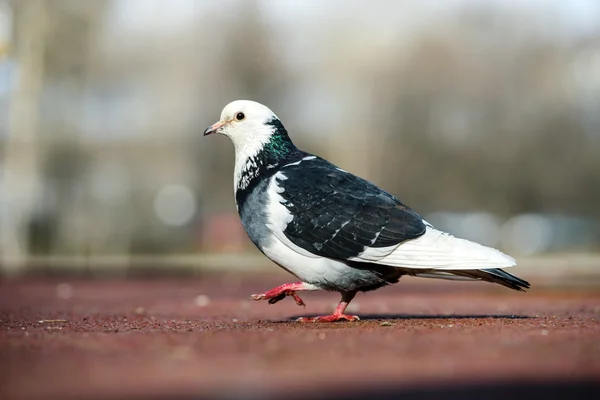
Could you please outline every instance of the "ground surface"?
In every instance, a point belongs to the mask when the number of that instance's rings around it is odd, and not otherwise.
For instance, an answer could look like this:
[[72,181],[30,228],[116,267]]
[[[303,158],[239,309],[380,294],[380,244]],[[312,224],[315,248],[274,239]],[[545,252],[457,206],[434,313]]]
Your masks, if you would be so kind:
[[395,398],[466,398],[600,398],[600,292],[593,286],[562,289],[544,287],[521,293],[483,283],[462,283],[409,279],[395,286],[357,296],[349,311],[362,316],[360,323],[300,324],[289,318],[331,312],[339,298],[337,293],[309,293],[302,296],[308,307],[301,308],[288,298],[275,305],[248,300],[248,296],[286,281],[286,275],[248,276],[227,274],[196,278],[140,280],[35,279],[0,281],[0,399],[196,398],[202,396],[233,398]]

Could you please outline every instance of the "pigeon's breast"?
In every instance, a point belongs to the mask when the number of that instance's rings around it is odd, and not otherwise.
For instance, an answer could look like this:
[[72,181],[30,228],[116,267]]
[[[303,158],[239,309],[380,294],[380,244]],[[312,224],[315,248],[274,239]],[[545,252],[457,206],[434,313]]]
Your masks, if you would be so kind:
[[262,180],[247,193],[245,194],[244,201],[238,204],[238,211],[244,228],[252,242],[262,251],[268,243],[270,239],[271,233],[267,226],[268,220],[268,211],[266,207],[268,200],[268,186],[269,180]]

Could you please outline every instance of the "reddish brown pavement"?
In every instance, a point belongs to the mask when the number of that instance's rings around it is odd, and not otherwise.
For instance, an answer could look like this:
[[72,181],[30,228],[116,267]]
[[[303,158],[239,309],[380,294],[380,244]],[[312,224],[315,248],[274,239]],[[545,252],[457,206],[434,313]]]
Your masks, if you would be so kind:
[[188,278],[106,280],[41,278],[0,281],[0,399],[201,398],[394,398],[401,395],[408,399],[475,396],[490,398],[570,398],[600,398],[600,292],[597,287],[561,288],[535,287],[525,294],[484,283],[460,283],[409,278],[395,286],[358,295],[349,309],[363,319],[353,323],[303,324],[290,320],[297,316],[330,313],[339,299],[338,293],[301,293],[308,307],[300,308],[289,298],[274,305],[250,300],[248,296],[285,282],[289,276],[275,273],[264,276],[227,274]]

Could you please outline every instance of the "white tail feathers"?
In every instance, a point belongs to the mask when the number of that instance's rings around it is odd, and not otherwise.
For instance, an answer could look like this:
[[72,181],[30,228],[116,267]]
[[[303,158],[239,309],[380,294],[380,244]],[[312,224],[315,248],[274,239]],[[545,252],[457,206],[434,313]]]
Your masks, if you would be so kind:
[[458,238],[428,226],[424,235],[412,240],[405,241],[397,246],[385,248],[368,248],[353,260],[405,268],[449,270],[461,270],[510,267],[516,265],[515,259],[495,249],[488,247],[463,239]]

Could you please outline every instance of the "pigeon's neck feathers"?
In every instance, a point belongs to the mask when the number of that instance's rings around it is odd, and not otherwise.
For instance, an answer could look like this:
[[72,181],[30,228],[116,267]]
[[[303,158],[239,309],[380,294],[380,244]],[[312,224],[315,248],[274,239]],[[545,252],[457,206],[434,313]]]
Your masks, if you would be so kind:
[[234,189],[238,206],[240,206],[240,200],[250,192],[261,179],[271,175],[280,167],[290,162],[296,161],[307,155],[295,147],[283,125],[277,118],[273,118],[264,124],[261,128],[261,132],[253,132],[253,139],[248,141],[242,146],[236,146],[236,156],[234,172]]
[[298,150],[292,142],[283,124],[277,119],[273,117],[266,125],[271,128],[272,133],[268,141],[264,145],[260,153],[262,157],[269,158],[273,161],[278,160],[285,160],[292,153]]

